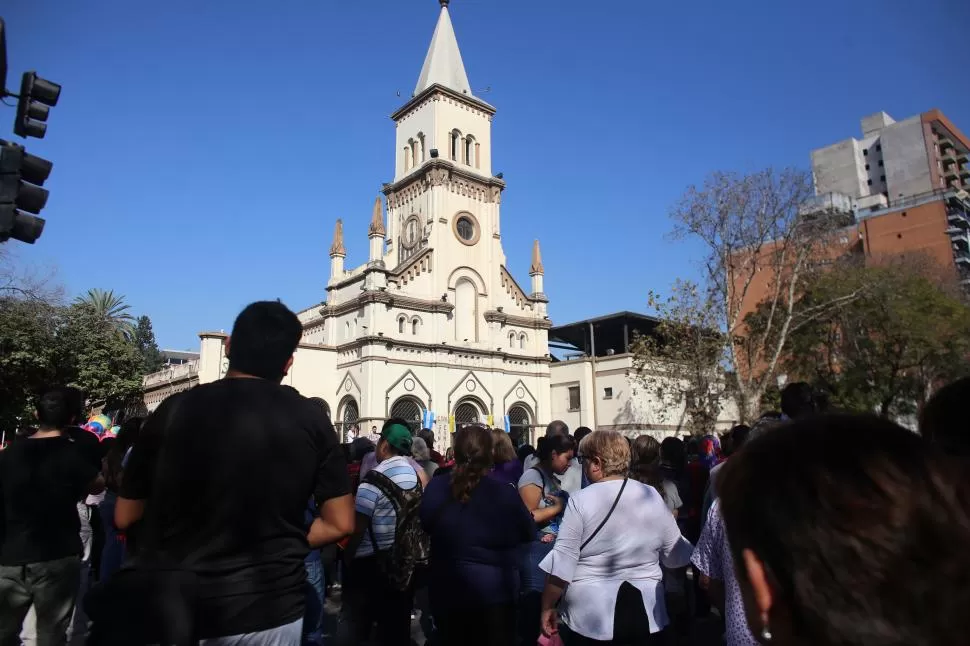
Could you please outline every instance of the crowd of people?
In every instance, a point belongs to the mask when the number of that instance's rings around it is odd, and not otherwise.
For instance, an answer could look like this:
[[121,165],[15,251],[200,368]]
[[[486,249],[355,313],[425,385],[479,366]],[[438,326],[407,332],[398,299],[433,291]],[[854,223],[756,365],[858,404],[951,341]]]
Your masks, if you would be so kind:
[[944,386],[922,410],[919,434],[875,416],[825,412],[806,383],[791,383],[782,392],[781,409],[719,437],[635,437],[552,422],[535,444],[482,424],[460,424],[442,456],[431,431],[397,419],[341,445],[322,403],[281,384],[303,331],[297,317],[278,302],[257,302],[242,310],[227,342],[227,377],[169,398],[147,420],[129,419],[107,446],[76,432],[84,399],[71,388],[52,387],[37,399],[37,429],[0,451],[0,646],[20,644],[29,610],[35,617],[32,639],[41,646],[66,644],[78,622],[92,646],[137,645],[295,646],[324,644],[323,614],[326,595],[340,596],[342,628],[354,645],[409,646],[416,616],[427,642],[436,646],[566,644],[668,645],[687,642],[699,617],[723,618],[723,643],[840,646],[970,644],[964,576],[970,575],[970,500],[962,470],[970,454],[970,434],[961,406],[970,394],[970,379]]

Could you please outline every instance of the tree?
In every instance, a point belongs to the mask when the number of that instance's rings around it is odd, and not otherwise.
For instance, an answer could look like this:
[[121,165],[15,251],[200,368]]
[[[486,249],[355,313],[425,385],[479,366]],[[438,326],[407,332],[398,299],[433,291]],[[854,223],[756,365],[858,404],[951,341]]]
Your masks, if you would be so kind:
[[150,317],[142,315],[137,318],[132,340],[141,358],[141,374],[149,374],[158,371],[164,364],[164,360],[155,339]]
[[678,281],[674,286],[670,298],[662,299],[654,293],[650,294],[649,305],[657,311],[660,321],[651,333],[636,335],[631,346],[638,378],[661,403],[660,415],[665,421],[675,411],[680,413],[679,427],[684,427],[694,434],[713,433],[721,412],[725,393],[726,377],[722,364],[725,342],[718,329],[720,322],[709,300],[704,298],[696,283]]
[[119,333],[113,322],[105,317],[103,311],[85,302],[76,302],[67,309],[64,323],[58,335],[62,361],[73,370],[66,382],[81,388],[91,400],[106,400],[106,409],[123,408],[142,391],[142,358],[135,345]]
[[[835,231],[847,222],[829,213],[821,217],[805,209],[813,192],[810,174],[796,169],[767,169],[746,175],[717,172],[709,176],[702,188],[690,186],[670,214],[675,223],[674,236],[700,241],[704,249],[702,281],[697,294],[710,321],[716,321],[724,343],[722,360],[726,373],[732,376],[730,391],[736,401],[742,422],[756,417],[762,395],[773,382],[789,336],[794,326],[819,314],[833,304],[817,302],[811,311],[800,311],[798,307],[802,285],[832,253],[831,245]],[[744,317],[760,303],[762,307],[763,325],[757,332],[748,328]],[[700,320],[696,323],[705,327],[708,321]]]
[[134,318],[129,311],[131,307],[124,302],[124,296],[117,295],[111,290],[106,291],[98,288],[89,289],[85,295],[76,299],[75,303],[90,306],[98,318],[107,323],[120,334],[127,339],[132,339],[134,332]]
[[865,266],[842,265],[838,271],[820,275],[806,286],[804,298],[808,306],[819,301],[832,301],[847,293],[858,295],[796,330],[791,338],[784,366],[791,376],[812,382],[828,393],[836,406],[852,410],[873,411],[885,416],[900,417],[914,413],[926,400],[934,385],[970,374],[970,312],[956,286],[941,281],[923,266],[904,260],[887,265]]
[[58,381],[59,372],[62,367],[56,332],[60,324],[61,313],[58,307],[37,299],[0,297],[0,427],[9,433],[20,426],[33,423],[32,399],[45,387]]

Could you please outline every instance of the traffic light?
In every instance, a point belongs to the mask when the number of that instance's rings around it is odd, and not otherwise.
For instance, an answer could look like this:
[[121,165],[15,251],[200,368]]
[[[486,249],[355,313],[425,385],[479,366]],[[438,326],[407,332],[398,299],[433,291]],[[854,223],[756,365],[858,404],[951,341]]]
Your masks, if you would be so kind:
[[60,85],[46,80],[40,77],[34,72],[30,71],[23,74],[18,103],[14,131],[18,136],[27,137],[44,138],[47,127],[46,122],[49,115],[49,109],[57,104],[61,89]]
[[50,192],[42,187],[52,171],[52,162],[27,153],[23,146],[0,139],[0,243],[10,238],[32,244],[41,236],[46,220],[35,216],[45,207]]

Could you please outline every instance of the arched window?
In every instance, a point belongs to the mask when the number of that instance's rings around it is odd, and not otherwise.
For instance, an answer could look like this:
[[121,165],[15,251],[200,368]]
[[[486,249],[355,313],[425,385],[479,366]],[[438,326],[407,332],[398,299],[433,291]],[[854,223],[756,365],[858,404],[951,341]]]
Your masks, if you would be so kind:
[[340,424],[340,430],[342,439],[346,439],[348,432],[357,430],[356,429],[359,418],[359,409],[355,400],[351,396],[344,399],[341,407]]
[[345,341],[350,340],[351,336],[351,326],[350,321],[346,321],[345,323],[344,330],[344,339]]
[[412,335],[417,335],[420,328],[420,319],[416,317],[411,321],[411,327]]
[[412,152],[410,142],[405,146],[404,151],[404,170],[407,171],[411,169],[412,163]]
[[412,431],[420,430],[423,416],[423,407],[419,401],[409,397],[402,397],[393,404],[390,410],[390,417],[396,417],[407,421]]
[[462,278],[457,283],[455,289],[455,306],[454,310],[455,322],[455,340],[461,342],[477,342],[477,288],[468,278]]
[[426,160],[425,140],[425,136],[423,132],[419,132],[417,135],[417,139],[419,150],[419,155],[415,158],[417,163],[422,163]]
[[527,337],[524,333],[519,336],[519,348],[524,350],[527,342]]
[[482,414],[478,407],[470,401],[466,400],[461,402],[456,406],[454,414],[456,428],[459,424],[478,422],[482,421]]
[[406,318],[407,317],[402,316],[398,318],[398,330],[401,335],[405,332]]
[[458,161],[460,153],[461,133],[457,130],[453,130],[451,134],[451,160]]
[[516,336],[514,332],[510,332],[509,335],[509,346],[512,348],[516,347],[515,346],[515,342]]
[[412,163],[412,167],[417,166],[419,162],[420,157],[419,156],[418,141],[414,139],[410,140]]
[[475,140],[473,136],[469,135],[464,140],[465,147],[464,154],[464,162],[470,166],[474,166]]
[[529,441],[529,429],[531,425],[531,415],[528,408],[523,404],[516,404],[509,408],[507,415],[509,416],[510,435],[517,440],[523,442]]

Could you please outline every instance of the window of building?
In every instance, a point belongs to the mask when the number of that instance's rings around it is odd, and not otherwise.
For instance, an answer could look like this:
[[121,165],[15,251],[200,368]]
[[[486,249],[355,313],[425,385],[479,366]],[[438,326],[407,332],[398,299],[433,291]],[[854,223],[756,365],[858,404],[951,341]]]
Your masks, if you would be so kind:
[[576,411],[580,409],[581,403],[579,386],[572,386],[568,388],[569,411]]
[[418,318],[414,318],[411,323],[412,333],[412,335],[417,335],[420,328],[420,321]]
[[524,333],[520,335],[519,340],[519,348],[521,349],[525,349],[527,338],[525,334]]
[[514,349],[515,345],[516,336],[514,332],[510,332],[509,337],[509,346]]
[[406,320],[403,316],[398,319],[398,330],[400,334],[403,334],[405,330],[405,324]]
[[863,154],[864,156],[868,156],[868,149],[863,149]]
[[885,175],[881,175],[880,177],[880,181],[883,182],[887,181],[886,180],[886,176]]
[[867,186],[872,186],[872,180],[871,179],[867,180]]
[[460,147],[460,140],[461,136],[458,130],[454,130],[451,135],[451,160],[456,161],[458,160]]
[[468,135],[465,140],[465,149],[464,160],[467,165],[472,166],[476,165],[473,162],[475,150],[475,141],[474,137]]
[[470,219],[466,217],[460,217],[456,225],[456,229],[460,238],[465,241],[469,241],[473,240],[475,233],[474,225]]
[[875,149],[876,149],[877,152],[881,152],[881,144],[878,144]]
[[883,159],[878,161],[878,166],[881,167],[885,166],[884,165]]
[[605,388],[604,389],[604,399],[612,399],[613,397],[613,391],[612,387],[607,387]]
[[870,164],[866,163],[868,164],[865,164],[865,170],[870,170]]

